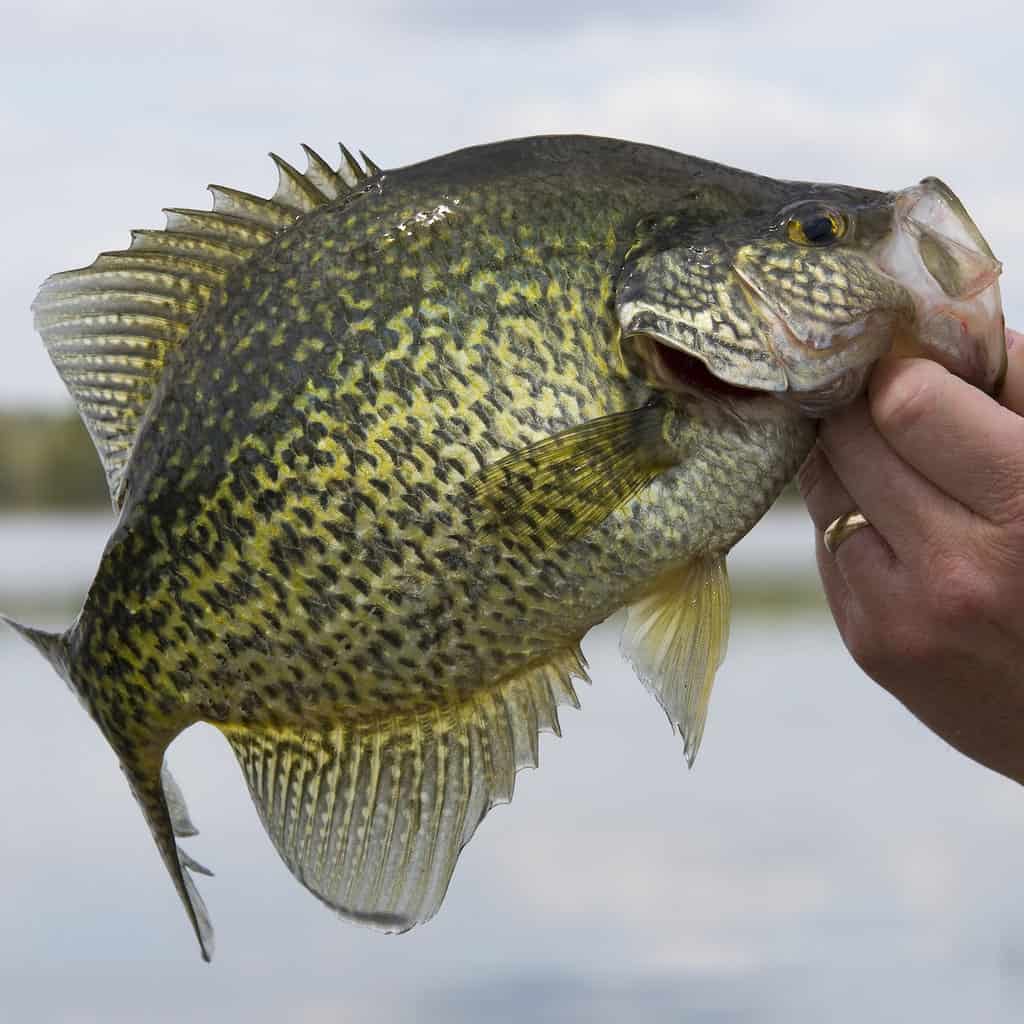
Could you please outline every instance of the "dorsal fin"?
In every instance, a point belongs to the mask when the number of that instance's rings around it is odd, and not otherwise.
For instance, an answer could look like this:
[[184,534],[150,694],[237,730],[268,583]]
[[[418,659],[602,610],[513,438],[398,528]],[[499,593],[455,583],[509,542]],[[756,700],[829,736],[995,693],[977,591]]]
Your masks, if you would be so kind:
[[383,172],[365,156],[365,171],[343,145],[341,166],[335,171],[313,150],[303,145],[308,165],[303,173],[275,154],[270,154],[280,174],[277,189],[271,199],[212,184],[213,211],[167,208],[165,229],[133,231],[130,249],[100,254],[91,266],[53,275],[42,286],[33,305],[36,327],[94,442],[104,468],[115,509],[120,503],[120,481],[131,455],[136,433],[165,365],[169,351],[182,344],[194,322],[230,272],[271,239],[312,210],[354,192]]

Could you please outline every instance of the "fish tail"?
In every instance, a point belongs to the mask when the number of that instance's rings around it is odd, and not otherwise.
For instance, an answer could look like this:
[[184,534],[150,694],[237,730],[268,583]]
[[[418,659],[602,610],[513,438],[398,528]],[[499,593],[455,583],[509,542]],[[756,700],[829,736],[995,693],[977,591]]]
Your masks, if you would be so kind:
[[[199,834],[189,816],[182,793],[164,762],[163,754],[166,743],[150,748],[120,749],[103,730],[120,761],[130,787],[142,811],[197,937],[204,960],[211,961],[214,948],[213,928],[205,905],[191,877],[192,871],[208,875],[213,873],[194,860],[177,845],[176,838]],[[88,709],[91,704],[75,683],[70,668],[68,633],[58,634],[23,625],[0,613],[0,620],[12,628],[39,651]]]
[[214,952],[214,931],[206,906],[192,878],[191,872],[212,876],[212,872],[187,854],[177,843],[176,837],[186,837],[198,834],[190,819],[180,790],[165,764],[162,753],[155,758],[121,760],[132,791],[145,818],[199,943],[203,960],[210,963]]
[[21,624],[0,613],[0,620],[12,628],[35,648],[50,664],[61,677],[73,687],[68,670],[67,647],[66,634],[51,633]]

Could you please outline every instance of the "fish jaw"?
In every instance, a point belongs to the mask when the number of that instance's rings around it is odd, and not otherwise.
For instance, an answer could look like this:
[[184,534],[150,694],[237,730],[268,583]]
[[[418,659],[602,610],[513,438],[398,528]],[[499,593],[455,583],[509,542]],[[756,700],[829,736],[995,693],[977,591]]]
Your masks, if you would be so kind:
[[897,334],[892,351],[898,355],[919,355],[935,360],[952,372],[990,394],[998,392],[1006,372],[1005,324],[998,280],[1002,266],[956,196],[939,179],[929,178],[895,196],[893,231],[875,253],[879,268],[908,291],[914,302],[914,327],[911,333]]

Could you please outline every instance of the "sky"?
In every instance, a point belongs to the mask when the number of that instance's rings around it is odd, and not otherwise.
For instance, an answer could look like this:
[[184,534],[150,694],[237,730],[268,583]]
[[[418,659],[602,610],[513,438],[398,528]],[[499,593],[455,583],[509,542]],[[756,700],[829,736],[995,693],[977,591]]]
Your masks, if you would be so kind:
[[1009,323],[1024,324],[1024,156],[1019,71],[1024,12],[1011,2],[811,4],[655,0],[638,8],[618,2],[433,3],[398,0],[377,4],[296,0],[288,3],[102,2],[95,0],[6,2],[0,50],[0,165],[5,197],[0,265],[0,327],[5,364],[0,379],[0,406],[62,403],[67,398],[32,328],[30,303],[47,274],[89,263],[99,251],[126,247],[132,227],[162,227],[161,207],[209,207],[209,181],[268,195],[276,182],[268,150],[300,164],[302,141],[329,155],[338,140],[366,151],[383,167],[400,166],[468,145],[534,133],[583,132],[645,141],[779,177],[834,181],[889,190],[937,174],[958,192],[1004,263],[1004,302]]

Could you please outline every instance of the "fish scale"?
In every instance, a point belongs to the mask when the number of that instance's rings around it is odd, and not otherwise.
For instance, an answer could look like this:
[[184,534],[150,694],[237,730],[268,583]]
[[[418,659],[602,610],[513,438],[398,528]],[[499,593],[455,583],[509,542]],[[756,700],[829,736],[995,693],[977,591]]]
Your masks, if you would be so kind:
[[[879,352],[853,344],[786,402],[778,304],[808,294],[812,277],[841,292],[810,292],[823,331],[855,309],[905,315],[908,293],[871,261],[886,231],[864,232],[855,247],[796,251],[779,229],[793,202],[833,203],[877,227],[896,203],[890,194],[766,179],[653,147],[584,137],[546,137],[478,147],[394,171],[359,165],[345,148],[337,172],[309,148],[305,173],[275,155],[280,185],[271,200],[215,185],[213,212],[170,209],[165,232],[135,232],[131,248],[47,281],[34,306],[41,335],[98,445],[119,517],[80,616],[60,637],[18,626],[75,689],[118,755],[208,959],[213,929],[189,871],[202,870],[175,842],[195,831],[163,759],[169,741],[199,720],[217,725],[235,752],[264,825],[289,868],[317,896],[350,919],[401,932],[437,912],[461,849],[491,806],[511,799],[517,769],[537,763],[539,731],[559,731],[558,705],[578,706],[572,680],[587,677],[578,643],[591,626],[627,606],[624,650],[695,756],[729,625],[725,553],[764,513],[813,443],[815,426],[800,403],[822,402],[842,374],[861,376]],[[959,276],[933,253],[948,282]]]

